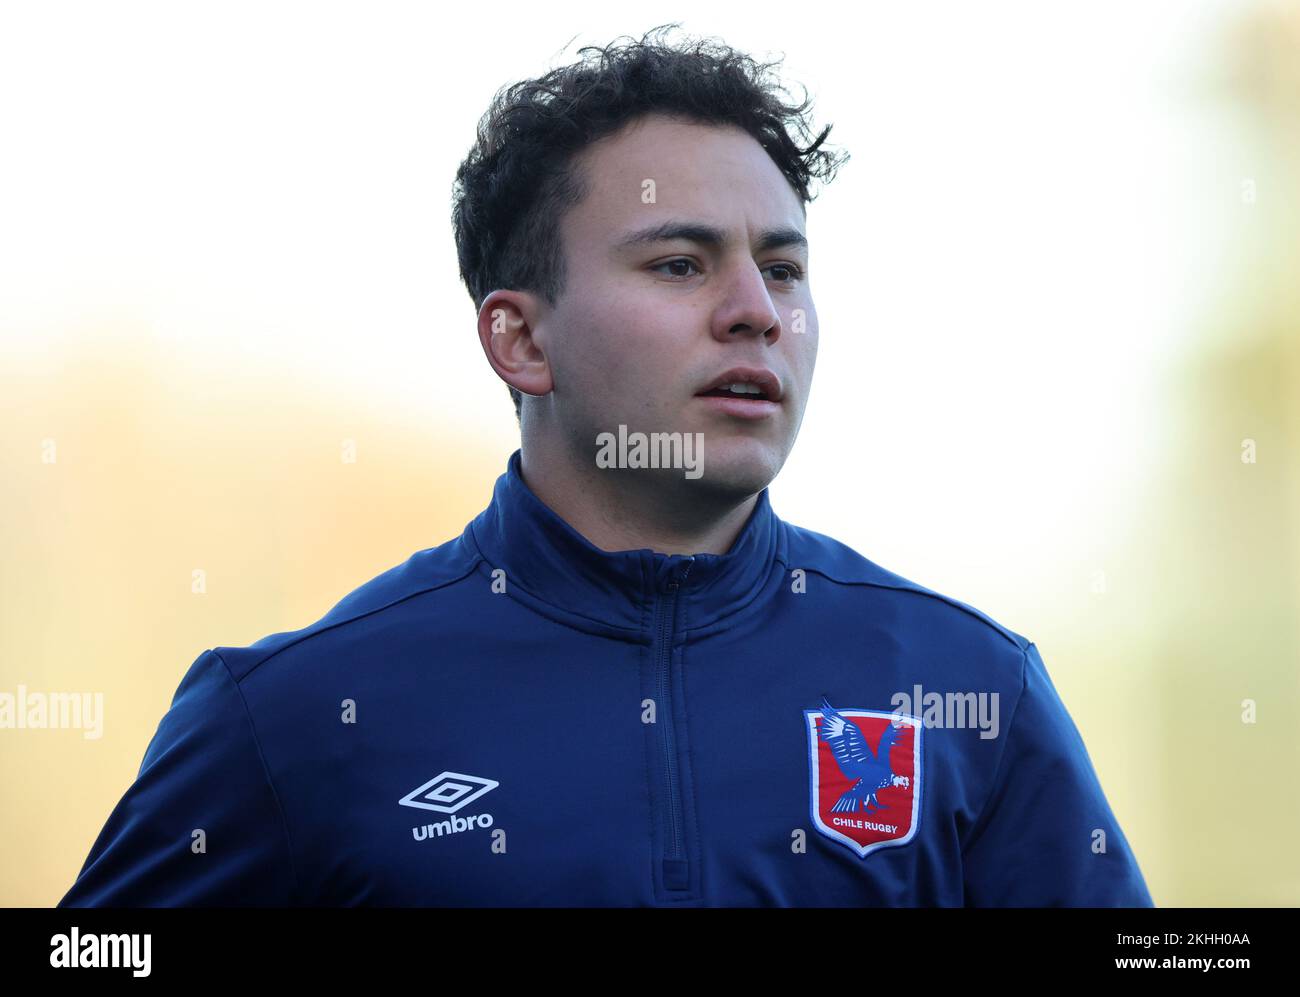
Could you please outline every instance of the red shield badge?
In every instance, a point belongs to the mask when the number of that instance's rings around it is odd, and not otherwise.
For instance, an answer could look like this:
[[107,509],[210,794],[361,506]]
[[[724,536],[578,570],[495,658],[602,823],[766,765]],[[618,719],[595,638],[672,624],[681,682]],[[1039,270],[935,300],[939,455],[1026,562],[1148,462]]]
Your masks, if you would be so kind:
[[837,709],[824,699],[820,710],[805,710],[809,751],[812,823],[821,833],[845,845],[862,857],[879,848],[905,844],[915,836],[920,816],[922,722],[914,717],[897,713],[860,709]]

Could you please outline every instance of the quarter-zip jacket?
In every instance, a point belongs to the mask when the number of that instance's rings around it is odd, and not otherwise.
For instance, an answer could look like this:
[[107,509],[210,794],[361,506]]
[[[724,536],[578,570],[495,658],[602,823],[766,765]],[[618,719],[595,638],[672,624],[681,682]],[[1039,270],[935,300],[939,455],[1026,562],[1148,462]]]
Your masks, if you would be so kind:
[[[727,554],[666,555],[646,549],[609,552],[595,547],[537,498],[523,479],[516,449],[487,506],[455,539],[423,551],[354,590],[316,623],[245,646],[207,649],[191,664],[147,749],[137,776],[109,817],[61,906],[324,905],[990,906],[995,905],[1150,906],[1150,894],[1084,747],[1034,644],[973,608],[890,573],[836,540],[778,519],[765,488]],[[951,707],[932,710],[934,693],[947,702],[997,704],[955,720]]]

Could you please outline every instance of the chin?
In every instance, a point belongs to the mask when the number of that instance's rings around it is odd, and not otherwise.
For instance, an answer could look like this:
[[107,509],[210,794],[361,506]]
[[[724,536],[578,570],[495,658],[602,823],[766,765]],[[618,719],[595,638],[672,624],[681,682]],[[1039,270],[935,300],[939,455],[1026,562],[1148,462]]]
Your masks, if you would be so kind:
[[752,441],[746,446],[721,445],[711,453],[705,446],[702,475],[691,484],[706,490],[743,497],[762,491],[776,476],[784,462],[784,454],[775,452],[771,446]]

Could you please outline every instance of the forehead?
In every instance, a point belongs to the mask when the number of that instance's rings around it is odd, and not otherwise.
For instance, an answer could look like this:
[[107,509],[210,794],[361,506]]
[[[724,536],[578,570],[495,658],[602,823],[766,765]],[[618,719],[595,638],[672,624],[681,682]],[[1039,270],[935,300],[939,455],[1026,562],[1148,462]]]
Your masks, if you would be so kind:
[[563,223],[569,247],[594,246],[606,248],[629,230],[670,217],[710,223],[729,230],[742,225],[755,231],[775,227],[804,228],[804,211],[801,199],[761,145],[744,130],[734,126],[702,124],[656,114],[641,118],[584,149],[575,160],[585,175],[588,191],[582,202],[565,214]]

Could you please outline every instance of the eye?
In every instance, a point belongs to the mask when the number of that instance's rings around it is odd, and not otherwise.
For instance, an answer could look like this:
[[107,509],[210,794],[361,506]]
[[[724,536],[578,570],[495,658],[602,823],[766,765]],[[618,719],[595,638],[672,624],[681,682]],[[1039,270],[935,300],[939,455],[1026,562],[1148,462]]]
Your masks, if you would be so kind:
[[770,265],[765,269],[774,270],[783,270],[788,272],[789,276],[785,278],[776,278],[783,283],[794,283],[804,279],[804,273],[802,269],[795,264],[789,263],[779,263]]
[[[659,272],[663,267],[676,266],[687,266],[697,269],[694,262],[688,258],[676,258],[676,259],[665,261],[650,268]],[[668,274],[668,276],[678,279],[683,279],[691,275],[689,274]]]

